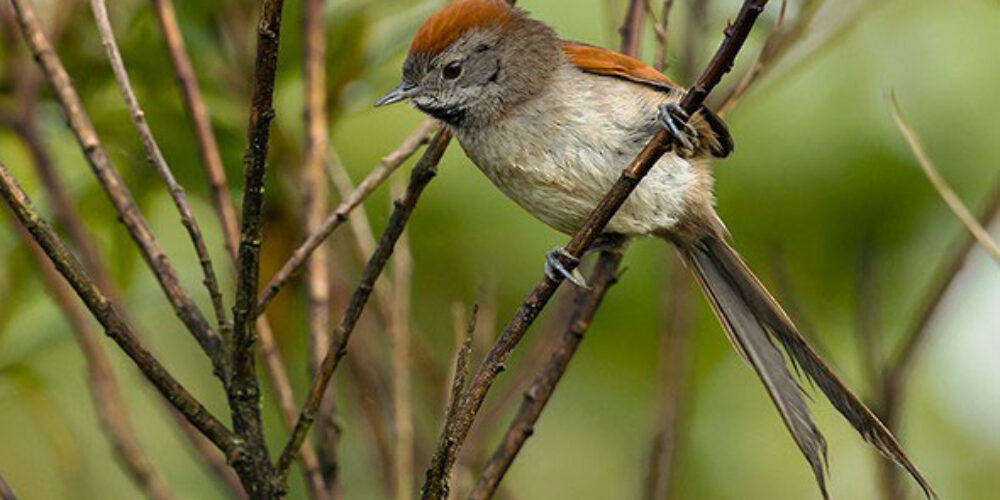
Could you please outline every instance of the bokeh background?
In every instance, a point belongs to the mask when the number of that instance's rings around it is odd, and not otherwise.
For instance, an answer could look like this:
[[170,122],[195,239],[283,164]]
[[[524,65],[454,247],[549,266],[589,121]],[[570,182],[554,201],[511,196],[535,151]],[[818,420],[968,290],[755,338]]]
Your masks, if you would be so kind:
[[[971,207],[980,206],[1000,172],[1000,71],[1000,6],[993,0],[829,2],[798,47],[760,81],[729,117],[737,153],[716,165],[719,210],[748,262],[804,322],[837,371],[863,396],[872,396],[873,384],[865,369],[859,310],[876,310],[876,338],[890,353],[914,319],[920,301],[962,229],[926,181],[888,115],[888,94],[893,90],[948,181]],[[673,255],[658,241],[640,241],[626,255],[627,271],[611,293],[527,446],[503,483],[512,499],[640,497],[657,420],[662,379],[658,351],[666,330]],[[23,498],[132,498],[138,492],[117,468],[93,412],[82,355],[5,212],[0,222],[0,472]],[[416,211],[408,232],[414,262],[412,322],[422,360],[413,373],[420,478],[440,426],[443,380],[453,349],[453,305],[483,306],[482,330],[497,331],[540,275],[545,251],[566,241],[505,199],[453,145]],[[988,499],[1000,492],[1000,269],[976,249],[936,313],[905,389],[898,437],[944,499]],[[757,379],[732,350],[699,294],[687,308],[690,334],[672,498],[818,498],[811,475]],[[396,83],[409,36],[440,1],[328,0],[326,7],[332,145],[355,181],[361,178],[423,119],[406,106],[374,110],[371,102]],[[37,117],[58,167],[149,342],[175,374],[215,411],[225,414],[224,396],[108,206],[46,89]],[[148,166],[103,55],[86,2],[78,2],[58,49],[106,145],[193,293],[207,307],[196,260],[168,198]],[[180,24],[207,99],[234,196],[239,196],[257,2],[206,0],[177,2]],[[110,13],[140,100],[171,165],[191,195],[232,304],[232,274],[212,212],[194,141],[152,11],[146,1],[115,0]],[[286,2],[270,166],[263,277],[269,277],[302,236],[300,170],[303,149],[300,2]],[[138,373],[108,341],[141,440],[180,498],[220,498],[225,494],[190,454]],[[819,395],[813,408],[830,444],[831,491],[837,498],[878,498],[877,457]],[[335,379],[345,436],[341,448],[346,498],[380,498],[386,495],[353,379],[345,371]],[[521,5],[569,38],[616,48],[624,0],[524,0]],[[494,428],[474,432],[479,456],[491,449],[544,352],[532,345],[556,335],[567,295],[563,292],[522,345],[493,395],[514,394],[492,408]],[[670,75],[690,82],[677,66],[690,30],[705,30],[695,54],[710,55],[739,2],[719,0],[710,4],[704,25],[690,22],[690,0],[677,0],[670,26]],[[306,388],[303,292],[298,281],[271,307],[272,320],[300,396]],[[50,213],[24,146],[7,130],[0,130],[0,157],[44,210]],[[340,304],[360,272],[347,230],[333,236],[334,290]],[[357,334],[366,338],[376,370],[386,374],[388,337],[369,311]],[[385,186],[364,205],[377,234],[384,226],[391,199]],[[778,12],[773,1],[736,71],[752,62]],[[263,404],[273,450],[285,439],[271,393]],[[25,57],[19,34],[4,25],[2,58]],[[14,106],[9,74],[2,74],[0,104]],[[386,411],[388,392],[359,395]],[[641,56],[650,61],[655,37],[647,29]],[[293,474],[291,498],[304,497],[300,476]]]

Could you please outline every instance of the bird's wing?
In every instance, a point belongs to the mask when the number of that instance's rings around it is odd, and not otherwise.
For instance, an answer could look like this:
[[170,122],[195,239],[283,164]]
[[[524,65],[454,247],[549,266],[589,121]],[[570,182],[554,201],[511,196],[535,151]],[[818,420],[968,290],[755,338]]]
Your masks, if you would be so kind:
[[567,59],[575,66],[585,72],[599,75],[615,77],[663,90],[672,90],[681,88],[668,77],[652,67],[636,59],[613,51],[590,45],[573,42],[566,42],[563,46],[563,51]]
[[[669,92],[682,88],[664,74],[650,66],[634,58],[606,49],[576,42],[563,42],[563,52],[568,61],[583,72],[622,79],[653,88],[660,91]],[[703,107],[700,115],[716,140],[710,149],[713,156],[722,158],[729,155],[733,149],[733,142],[725,122],[707,107]]]

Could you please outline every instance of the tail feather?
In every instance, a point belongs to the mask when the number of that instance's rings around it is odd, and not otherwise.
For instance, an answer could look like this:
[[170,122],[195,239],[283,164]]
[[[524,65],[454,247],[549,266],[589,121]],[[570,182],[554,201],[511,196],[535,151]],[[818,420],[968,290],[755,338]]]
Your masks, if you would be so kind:
[[798,373],[804,373],[809,381],[819,387],[833,405],[869,443],[908,472],[919,485],[928,498],[936,498],[934,491],[906,455],[891,433],[879,420],[839,379],[808,344],[780,306],[749,269],[736,252],[721,237],[709,236],[681,252],[697,277],[737,351],[750,363],[761,378],[797,444],[812,467],[823,496],[827,498],[824,470],[826,448],[824,439],[812,421],[811,414],[802,397],[803,393],[785,365],[784,359],[771,341],[775,338],[781,345]]

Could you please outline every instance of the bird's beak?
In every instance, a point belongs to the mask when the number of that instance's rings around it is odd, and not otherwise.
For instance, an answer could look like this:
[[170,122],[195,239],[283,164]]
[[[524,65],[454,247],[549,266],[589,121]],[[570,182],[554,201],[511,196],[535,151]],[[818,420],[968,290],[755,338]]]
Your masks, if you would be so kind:
[[418,90],[417,86],[407,82],[403,82],[397,87],[382,97],[375,103],[375,107],[379,107],[403,101],[415,95]]

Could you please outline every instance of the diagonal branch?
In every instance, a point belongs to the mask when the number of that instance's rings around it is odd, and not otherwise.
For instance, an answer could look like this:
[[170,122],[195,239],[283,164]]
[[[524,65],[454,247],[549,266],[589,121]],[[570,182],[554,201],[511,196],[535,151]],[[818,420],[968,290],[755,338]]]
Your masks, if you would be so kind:
[[0,475],[0,500],[17,500],[17,497],[14,493],[10,486],[7,484],[2,475]]
[[46,220],[39,215],[26,195],[4,165],[0,163],[0,194],[20,222],[29,232],[90,311],[105,329],[107,335],[114,340],[169,402],[183,414],[198,429],[226,454],[232,456],[241,452],[241,445],[232,433],[203,407],[187,390],[182,387],[152,355],[139,344],[131,328],[122,318],[115,307],[83,272],[81,265],[57,236]]
[[435,120],[427,120],[394,151],[382,159],[379,164],[338,206],[306,240],[294,252],[263,290],[257,307],[258,315],[262,313],[284,285],[298,272],[312,253],[338,228],[347,220],[350,214],[394,172],[426,142],[439,125]]
[[204,276],[204,282],[209,294],[223,340],[227,339],[230,329],[214,268],[199,225],[192,213],[183,188],[176,180],[159,147],[136,97],[115,38],[104,0],[90,0],[91,8],[94,15],[99,33],[121,93],[151,163],[164,182],[193,244]]
[[[590,279],[590,289],[577,291],[576,307],[552,352],[549,360],[539,373],[528,390],[524,394],[522,403],[495,451],[489,460],[469,498],[471,500],[484,500],[492,497],[505,474],[528,438],[533,435],[535,425],[580,344],[608,290],[618,279],[618,267],[623,257],[622,248],[609,251],[602,251]],[[446,484],[447,478],[437,478],[437,484]]]
[[437,172],[437,167],[451,138],[450,132],[443,128],[432,139],[423,156],[413,169],[410,181],[403,196],[395,202],[395,207],[377,248],[367,263],[359,283],[353,294],[340,323],[333,333],[328,351],[311,386],[296,425],[276,465],[279,480],[285,478],[293,457],[303,442],[315,418],[317,410],[331,378],[339,363],[346,354],[347,344],[372,292],[375,281],[382,272],[422,193]]
[[[443,432],[439,440],[438,449],[443,451],[435,459],[444,461],[444,471],[450,469],[461,446],[464,441],[491,386],[504,367],[513,350],[562,282],[561,276],[554,279],[546,275],[535,285],[480,366],[462,399],[461,414],[458,423],[451,431]],[[576,268],[586,249],[592,245],[627,198],[662,155],[672,147],[672,138],[662,129],[648,143],[625,170],[565,248],[560,262],[570,271]],[[767,0],[745,0],[735,21],[726,28],[724,40],[706,69],[680,103],[681,107],[691,115],[700,109],[708,95],[731,68],[736,57]],[[440,486],[426,481],[422,492],[423,498],[428,499],[442,491]],[[430,472],[441,468],[441,464],[433,463],[429,468],[428,479],[434,479]]]
[[225,382],[228,372],[220,339],[179,281],[176,272],[154,236],[148,223],[140,213],[130,192],[102,146],[96,132],[66,71],[45,35],[31,0],[11,0],[20,28],[30,50],[40,66],[64,111],[68,122],[95,174],[142,254],[144,259],[156,277],[179,318],[183,321],[212,361],[216,376]]

